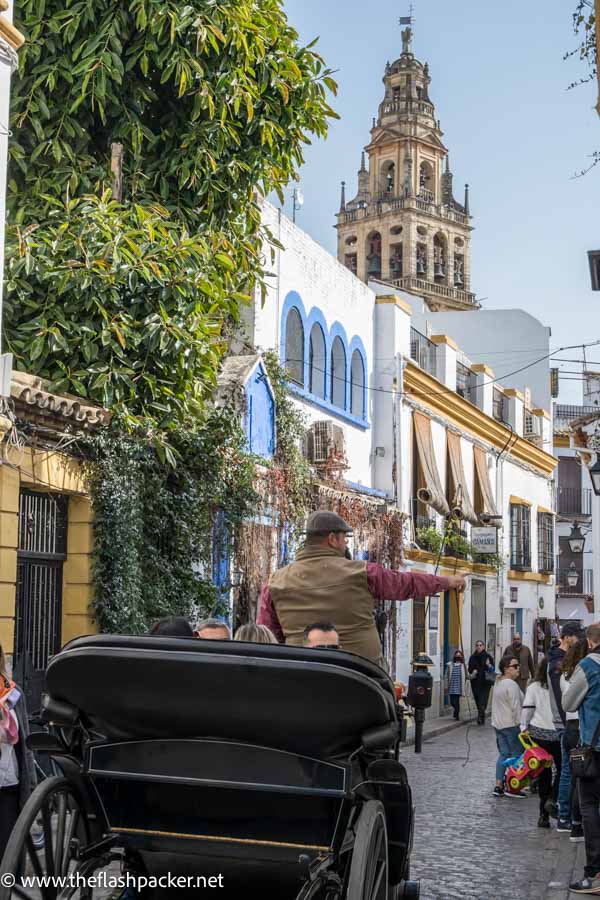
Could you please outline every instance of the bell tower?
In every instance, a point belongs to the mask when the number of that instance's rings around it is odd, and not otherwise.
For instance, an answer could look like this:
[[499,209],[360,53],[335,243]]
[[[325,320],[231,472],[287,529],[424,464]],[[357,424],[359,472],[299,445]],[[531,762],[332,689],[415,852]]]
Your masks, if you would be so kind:
[[363,280],[378,280],[423,297],[432,310],[471,309],[479,305],[470,289],[470,241],[472,229],[467,184],[463,205],[455,201],[448,152],[429,92],[431,80],[428,66],[415,59],[412,48],[413,31],[409,24],[402,32],[402,54],[394,63],[387,63],[383,79],[385,94],[371,128],[371,140],[363,152],[358,178],[358,192],[354,199],[347,202],[344,182],[336,227],[338,232],[338,259]]

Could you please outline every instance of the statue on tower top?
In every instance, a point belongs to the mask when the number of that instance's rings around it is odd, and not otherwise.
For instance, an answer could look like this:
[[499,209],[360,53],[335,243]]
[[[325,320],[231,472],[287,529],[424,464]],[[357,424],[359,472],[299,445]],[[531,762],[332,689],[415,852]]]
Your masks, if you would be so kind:
[[410,15],[400,17],[399,22],[400,25],[408,26],[402,31],[402,50],[403,54],[412,53],[412,44],[413,32],[412,27],[414,19],[413,14],[413,4],[411,1],[410,8]]

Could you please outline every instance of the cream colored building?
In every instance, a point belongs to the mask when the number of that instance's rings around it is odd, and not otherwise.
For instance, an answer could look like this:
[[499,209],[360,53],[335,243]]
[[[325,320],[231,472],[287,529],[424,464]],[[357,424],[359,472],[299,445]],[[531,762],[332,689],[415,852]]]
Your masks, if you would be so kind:
[[338,260],[364,281],[382,281],[424,298],[431,310],[470,309],[478,306],[470,285],[470,241],[472,229],[467,184],[463,205],[453,197],[453,178],[439,120],[429,95],[430,77],[428,65],[417,60],[412,51],[412,31],[408,27],[403,33],[403,50],[399,59],[386,65],[384,77],[385,94],[373,123],[370,142],[362,156],[357,195],[347,203],[343,182],[341,205],[337,218]]

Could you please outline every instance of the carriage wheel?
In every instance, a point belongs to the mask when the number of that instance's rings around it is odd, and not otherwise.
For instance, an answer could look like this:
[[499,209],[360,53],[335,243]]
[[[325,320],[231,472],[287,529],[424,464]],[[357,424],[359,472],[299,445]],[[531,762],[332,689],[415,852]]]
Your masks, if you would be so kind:
[[388,846],[386,822],[384,807],[379,801],[369,800],[363,805],[358,821],[351,861],[346,900],[388,900]]
[[[76,897],[82,900],[92,900],[92,889],[74,886],[60,888],[54,885],[29,887],[22,886],[21,877],[68,876],[77,871],[77,850],[90,843],[89,825],[84,804],[78,792],[68,780],[62,777],[54,777],[45,780],[35,790],[21,812],[8,842],[0,868],[4,878],[4,884],[0,885],[0,900],[68,900]],[[6,875],[13,875],[17,883],[12,887],[6,884]],[[43,830],[43,841],[39,840],[40,822]],[[91,874],[88,865],[86,874]]]
[[537,770],[539,767],[540,763],[538,759],[534,757],[533,757],[528,760],[528,768],[533,771]]
[[516,791],[520,789],[521,785],[520,779],[516,777],[512,777],[509,781],[509,784],[512,789]]

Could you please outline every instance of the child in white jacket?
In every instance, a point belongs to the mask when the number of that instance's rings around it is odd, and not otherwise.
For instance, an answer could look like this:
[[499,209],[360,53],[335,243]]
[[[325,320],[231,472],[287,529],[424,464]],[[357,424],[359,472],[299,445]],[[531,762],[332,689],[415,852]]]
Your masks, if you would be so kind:
[[536,743],[552,755],[556,769],[554,780],[551,768],[545,768],[539,778],[539,789],[540,813],[537,827],[550,828],[550,816],[556,818],[558,814],[557,802],[561,768],[561,749],[560,734],[555,728],[548,681],[548,663],[545,656],[538,665],[535,678],[527,688],[521,716],[521,732],[527,732]]

